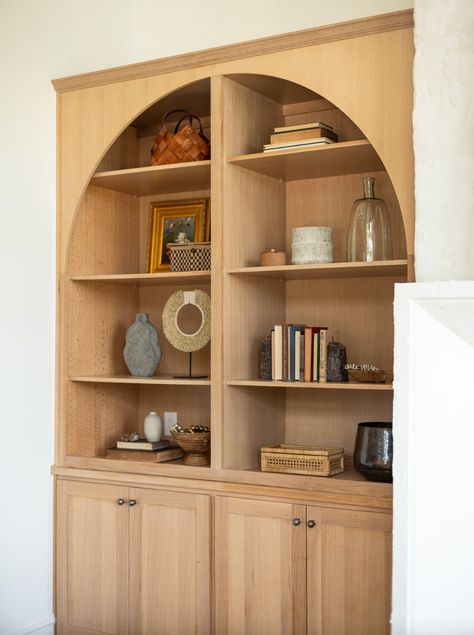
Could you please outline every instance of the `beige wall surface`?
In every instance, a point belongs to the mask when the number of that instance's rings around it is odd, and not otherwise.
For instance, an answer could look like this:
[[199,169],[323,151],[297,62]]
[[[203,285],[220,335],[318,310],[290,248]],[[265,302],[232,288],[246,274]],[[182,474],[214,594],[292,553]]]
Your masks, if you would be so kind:
[[199,6],[188,0],[166,7],[155,0],[84,0],[80,3],[69,0],[0,0],[0,69],[3,85],[0,107],[1,122],[0,167],[2,230],[0,234],[0,254],[4,299],[0,319],[2,338],[0,370],[0,392],[2,435],[22,438],[21,451],[5,451],[2,456],[2,474],[9,486],[4,497],[0,527],[2,562],[0,578],[0,632],[5,635],[36,632],[40,635],[52,634],[52,482],[49,472],[52,456],[54,385],[54,314],[55,136],[55,93],[49,81],[53,78],[146,60],[281,33],[410,8],[413,0],[296,0],[290,4],[281,0],[241,0],[238,4],[229,1],[201,0]]

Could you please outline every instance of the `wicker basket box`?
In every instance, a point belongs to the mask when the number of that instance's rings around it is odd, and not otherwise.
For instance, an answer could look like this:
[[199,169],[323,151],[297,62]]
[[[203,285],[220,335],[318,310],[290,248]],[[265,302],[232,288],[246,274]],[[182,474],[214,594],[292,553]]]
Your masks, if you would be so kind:
[[271,472],[297,474],[320,476],[332,476],[344,472],[344,452],[343,448],[333,448],[316,446],[287,445],[283,444],[261,448],[261,470],[265,472]]
[[211,242],[194,242],[192,243],[177,244],[171,243],[167,245],[169,252],[171,267],[171,272],[198,271],[211,270]]

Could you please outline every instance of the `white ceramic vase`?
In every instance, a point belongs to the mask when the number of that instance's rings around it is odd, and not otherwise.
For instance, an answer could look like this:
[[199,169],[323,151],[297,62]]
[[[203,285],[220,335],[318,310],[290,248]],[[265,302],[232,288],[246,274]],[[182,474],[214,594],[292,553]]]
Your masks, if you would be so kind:
[[156,442],[160,440],[162,435],[163,429],[162,422],[160,416],[154,411],[150,411],[144,420],[144,433],[147,441],[152,442]]

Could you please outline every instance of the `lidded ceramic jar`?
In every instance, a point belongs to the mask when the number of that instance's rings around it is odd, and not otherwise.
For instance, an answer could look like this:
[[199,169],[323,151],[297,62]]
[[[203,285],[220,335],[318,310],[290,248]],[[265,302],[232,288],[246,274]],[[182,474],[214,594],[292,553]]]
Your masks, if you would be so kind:
[[333,228],[327,227],[307,226],[309,227],[295,227],[292,231],[292,264],[313,264],[333,262],[333,242],[332,240]]

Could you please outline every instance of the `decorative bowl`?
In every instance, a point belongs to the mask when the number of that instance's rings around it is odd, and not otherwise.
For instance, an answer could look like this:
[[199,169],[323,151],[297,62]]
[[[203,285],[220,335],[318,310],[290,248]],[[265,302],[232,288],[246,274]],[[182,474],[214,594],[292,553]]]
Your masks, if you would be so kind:
[[391,383],[393,380],[393,371],[378,370],[374,370],[354,369],[348,368],[347,371],[351,378],[358,382],[365,383]]
[[172,432],[172,436],[185,453],[184,458],[184,464],[194,466],[208,466],[210,463],[210,456],[209,458],[211,432]]

